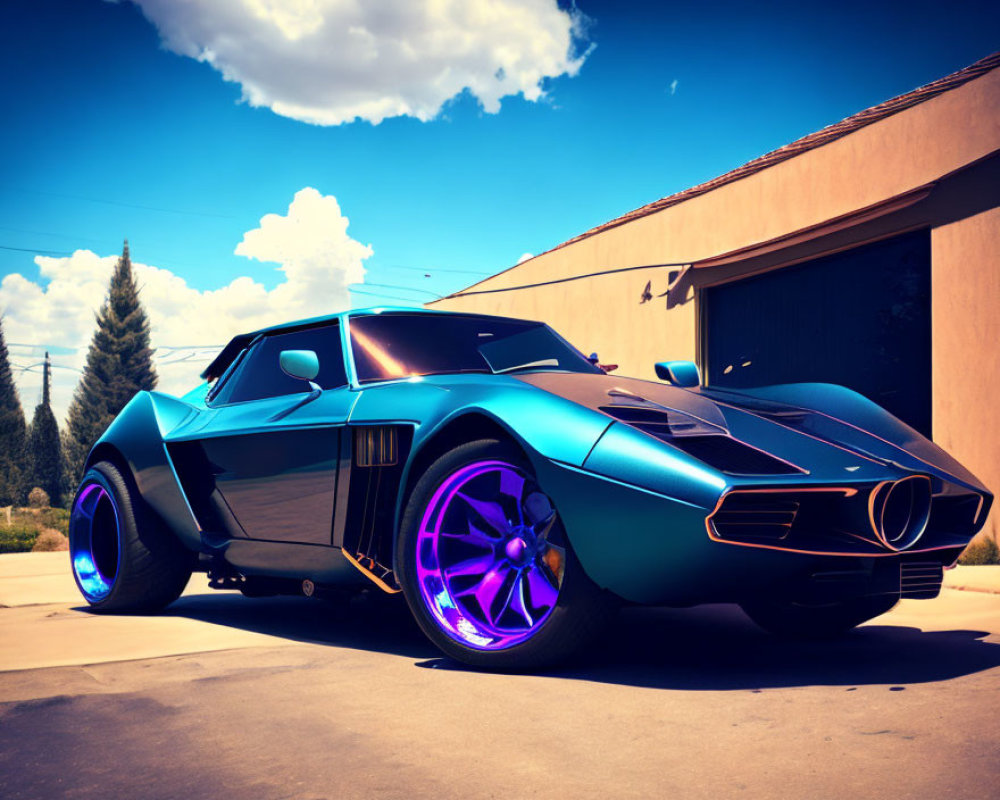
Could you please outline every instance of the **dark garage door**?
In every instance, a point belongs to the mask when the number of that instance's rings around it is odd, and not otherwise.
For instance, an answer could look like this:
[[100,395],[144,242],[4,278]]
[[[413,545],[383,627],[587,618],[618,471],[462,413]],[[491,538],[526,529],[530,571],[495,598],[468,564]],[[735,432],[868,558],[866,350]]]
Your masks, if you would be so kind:
[[930,231],[919,231],[823,258],[705,290],[702,319],[708,384],[720,387],[745,388],[787,382],[826,382],[842,384],[863,394],[929,437],[931,424]]

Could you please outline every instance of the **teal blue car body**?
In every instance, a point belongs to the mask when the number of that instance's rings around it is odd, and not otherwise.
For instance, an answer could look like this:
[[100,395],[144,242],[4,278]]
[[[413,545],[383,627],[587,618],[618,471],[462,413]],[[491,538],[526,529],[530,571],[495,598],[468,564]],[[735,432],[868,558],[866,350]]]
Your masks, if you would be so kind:
[[[599,370],[565,371],[536,367],[505,374],[465,373],[411,375],[373,382],[360,382],[352,344],[352,323],[371,315],[477,317],[411,309],[380,309],[344,313],[269,328],[235,338],[205,372],[206,382],[182,397],[142,391],[124,409],[92,450],[88,463],[109,459],[126,471],[148,506],[212,574],[341,585],[374,583],[395,591],[394,543],[409,493],[433,460],[464,441],[504,438],[522,450],[557,510],[581,567],[596,584],[628,602],[677,605],[737,601],[785,586],[835,594],[887,591],[920,598],[938,590],[907,583],[907,565],[950,566],[984,522],[993,497],[980,482],[947,453],[856,392],[828,384],[795,384],[735,392],[618,377]],[[344,385],[327,389],[302,381],[301,391],[233,403],[217,403],[220,389],[245,367],[240,355],[283,333],[335,326],[342,345]],[[904,492],[911,507],[896,536],[885,517]]]

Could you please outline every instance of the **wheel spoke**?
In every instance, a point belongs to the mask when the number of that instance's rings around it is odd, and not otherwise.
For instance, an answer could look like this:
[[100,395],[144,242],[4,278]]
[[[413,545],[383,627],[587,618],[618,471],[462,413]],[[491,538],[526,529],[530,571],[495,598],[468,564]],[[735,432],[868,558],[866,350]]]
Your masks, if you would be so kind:
[[482,575],[488,572],[495,563],[495,558],[491,555],[468,559],[452,566],[446,567],[442,570],[445,576],[450,579],[451,578],[467,576]]
[[474,513],[499,534],[504,534],[509,530],[510,525],[499,503],[479,500],[471,497],[464,493],[460,492],[456,495],[463,500],[472,509]]
[[524,477],[512,470],[505,470],[501,472],[500,489],[501,494],[512,498],[518,515],[517,524],[521,525],[525,525],[525,519],[523,503],[524,495],[524,491],[526,483]]
[[492,625],[498,626],[505,614],[511,606],[512,599],[517,588],[519,580],[519,576],[515,574],[514,578],[503,602],[500,607],[499,611],[494,615],[491,608],[487,610],[487,616]]
[[513,464],[498,460],[473,461],[452,472],[445,502],[426,505],[418,531],[417,575],[425,604],[444,634],[467,647],[495,651],[526,641],[544,626],[556,607],[562,586],[567,552],[554,506],[532,476]]
[[509,601],[509,606],[517,613],[524,618],[529,628],[533,626],[534,622],[528,610],[525,595],[526,580],[523,572],[518,575],[512,588],[512,595]]
[[522,498],[525,480],[522,476],[512,470],[505,469],[501,472],[500,487],[501,493],[510,497],[520,502]]
[[459,595],[474,594],[488,621],[493,623],[492,607],[506,579],[509,567],[500,563],[492,568],[479,582]]
[[553,509],[546,518],[538,522],[533,526],[533,530],[537,538],[543,541],[547,541],[548,536],[552,529],[556,519],[556,514]]
[[86,492],[77,502],[75,510],[88,520],[92,520],[102,495],[104,494],[103,489],[99,489],[91,495]]
[[550,582],[548,578],[538,569],[532,569],[527,574],[528,588],[532,603],[535,608],[549,608],[555,605],[558,595],[558,591]]
[[467,530],[459,532],[446,532],[442,531],[440,535],[452,539],[460,539],[465,543],[483,547],[491,549],[495,546],[498,536],[482,530],[469,520]]

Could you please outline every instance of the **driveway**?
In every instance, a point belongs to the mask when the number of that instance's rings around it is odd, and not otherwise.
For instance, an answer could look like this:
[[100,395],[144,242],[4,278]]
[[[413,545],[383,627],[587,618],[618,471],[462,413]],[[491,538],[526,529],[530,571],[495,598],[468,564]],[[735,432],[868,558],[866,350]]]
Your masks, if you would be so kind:
[[164,616],[110,618],[85,611],[68,576],[67,555],[60,554],[0,555],[0,793],[2,798],[177,798],[239,796],[250,798],[576,798],[661,797],[694,798],[995,798],[1000,781],[1000,595],[992,592],[1000,567],[970,567],[949,572],[949,588],[935,601],[909,601],[837,642],[792,644],[762,634],[733,606],[710,606],[687,610],[625,610],[613,632],[571,667],[543,674],[503,675],[471,672],[439,656],[411,622],[403,604],[375,595],[340,604],[304,598],[253,599],[203,590],[203,575]]

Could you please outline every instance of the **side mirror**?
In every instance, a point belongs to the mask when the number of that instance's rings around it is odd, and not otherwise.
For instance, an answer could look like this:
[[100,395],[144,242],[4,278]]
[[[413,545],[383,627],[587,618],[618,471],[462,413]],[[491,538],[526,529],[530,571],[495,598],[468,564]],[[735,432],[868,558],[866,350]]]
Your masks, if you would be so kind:
[[599,357],[595,351],[587,358],[588,362],[604,371],[606,374],[618,369],[619,365],[617,364],[605,364],[599,363]]
[[310,350],[286,350],[280,352],[279,363],[282,371],[291,377],[312,382],[319,373],[319,361],[315,352]]
[[700,386],[701,380],[700,371],[695,363],[688,361],[670,361],[655,363],[655,371],[658,378],[679,387],[689,388]]

